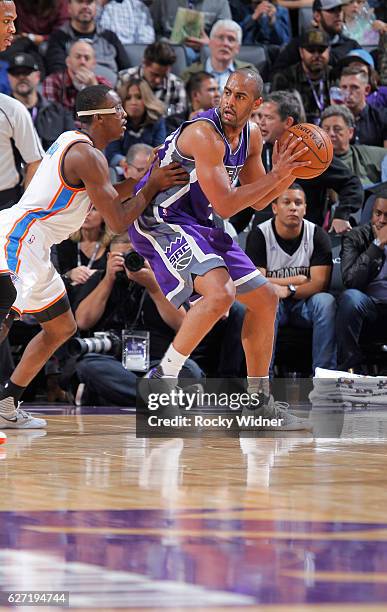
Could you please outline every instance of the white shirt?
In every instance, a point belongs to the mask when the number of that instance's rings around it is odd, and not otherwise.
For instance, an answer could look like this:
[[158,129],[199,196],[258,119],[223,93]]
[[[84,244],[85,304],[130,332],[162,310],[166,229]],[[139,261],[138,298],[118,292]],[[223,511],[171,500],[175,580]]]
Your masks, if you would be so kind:
[[35,130],[30,113],[22,103],[11,97],[1,93],[0,96],[0,158],[1,162],[0,171],[0,191],[2,191],[13,188],[20,182],[20,177],[16,168],[14,155],[11,140],[12,138],[23,160],[27,164],[42,160],[44,152],[39,138]]

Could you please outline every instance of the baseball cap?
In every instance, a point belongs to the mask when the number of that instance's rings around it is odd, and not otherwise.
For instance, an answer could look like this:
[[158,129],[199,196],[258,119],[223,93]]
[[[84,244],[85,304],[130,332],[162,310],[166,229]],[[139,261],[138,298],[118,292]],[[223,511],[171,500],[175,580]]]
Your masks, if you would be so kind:
[[322,47],[326,48],[330,46],[329,38],[326,32],[321,30],[315,29],[308,29],[301,34],[299,47],[308,49],[309,48]]
[[320,11],[322,10],[327,11],[343,5],[348,3],[350,1],[348,0],[314,0],[313,7],[313,11]]
[[340,64],[341,66],[345,66],[349,65],[353,60],[358,60],[371,67],[374,68],[375,66],[374,60],[371,54],[367,51],[363,49],[354,49],[348,53],[345,57],[341,59]]
[[40,69],[34,57],[31,55],[24,53],[18,53],[13,55],[9,61],[9,65],[7,70],[12,73],[12,71],[21,68],[27,68],[32,71],[36,71]]

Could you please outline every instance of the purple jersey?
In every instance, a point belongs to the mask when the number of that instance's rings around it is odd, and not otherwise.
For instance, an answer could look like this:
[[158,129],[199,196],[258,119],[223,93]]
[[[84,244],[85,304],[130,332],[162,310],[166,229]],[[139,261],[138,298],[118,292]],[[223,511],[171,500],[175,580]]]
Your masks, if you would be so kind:
[[[212,213],[212,207],[200,186],[196,175],[195,160],[182,156],[178,149],[177,142],[180,134],[186,126],[199,121],[205,121],[211,124],[224,141],[225,151],[223,162],[229,176],[231,184],[235,184],[248,155],[249,141],[249,123],[243,128],[237,149],[233,152],[224,134],[218,109],[214,108],[198,114],[193,120],[185,122],[167,138],[163,146],[158,153],[162,167],[174,161],[178,162],[190,175],[190,183],[182,187],[177,186],[163,192],[159,193],[140,218],[147,226],[152,225],[152,217],[155,223],[162,221],[189,223],[190,219],[195,223],[210,225],[209,219]],[[147,181],[147,175],[141,180],[139,188]],[[203,146],[207,146],[204,141]]]
[[[197,121],[208,121],[223,139],[225,146],[223,162],[228,173],[232,184],[236,182],[248,155],[249,137],[249,125],[244,126],[237,149],[233,153],[223,132],[218,109],[211,109],[186,122],[166,139],[165,143],[158,153],[162,166],[176,161],[189,172],[190,180],[186,185],[173,187],[167,191],[159,193],[145,211],[129,228],[129,235],[133,245],[149,262],[160,286],[167,298],[178,307],[194,293],[194,278],[220,267],[226,268],[234,282],[238,294],[249,292],[267,282],[244,252],[218,224],[223,222],[217,217],[212,219],[212,207],[202,190],[198,182],[194,160],[182,156],[177,147],[177,140],[182,130],[188,125]],[[146,175],[139,184],[139,188],[147,181]],[[204,140],[203,147],[208,146]]]

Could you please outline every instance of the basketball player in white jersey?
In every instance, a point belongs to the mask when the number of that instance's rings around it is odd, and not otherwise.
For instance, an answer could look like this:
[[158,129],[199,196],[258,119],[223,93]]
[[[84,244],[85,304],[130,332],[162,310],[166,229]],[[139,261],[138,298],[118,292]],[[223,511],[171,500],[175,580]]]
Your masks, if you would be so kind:
[[175,185],[186,183],[188,174],[175,162],[162,169],[156,165],[146,185],[132,198],[132,191],[136,181],[130,178],[113,187],[110,181],[108,165],[103,152],[109,142],[120,138],[125,130],[126,114],[117,93],[102,84],[83,89],[77,96],[76,109],[84,130],[63,133],[46,153],[38,170],[20,201],[11,208],[0,212],[0,341],[6,336],[14,318],[25,313],[33,314],[43,329],[27,346],[21,360],[8,381],[0,387],[0,430],[7,428],[23,429],[45,427],[45,419],[35,418],[18,407],[18,402],[24,390],[57,348],[76,332],[76,327],[63,282],[50,260],[51,246],[64,240],[82,225],[92,202],[115,233],[122,233],[139,216],[157,193]]

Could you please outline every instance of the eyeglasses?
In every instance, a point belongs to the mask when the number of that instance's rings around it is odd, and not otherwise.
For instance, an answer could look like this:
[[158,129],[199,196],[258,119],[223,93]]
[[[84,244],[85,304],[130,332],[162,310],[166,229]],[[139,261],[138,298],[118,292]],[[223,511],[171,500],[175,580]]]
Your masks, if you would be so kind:
[[31,75],[36,70],[28,68],[22,69],[24,68],[17,68],[19,69],[12,70],[8,70],[8,74],[9,74],[14,77],[23,77]]
[[128,165],[132,167],[139,173],[143,173],[146,169],[145,167],[139,167],[133,164],[128,162]]
[[313,54],[314,53],[323,54],[326,50],[329,47],[306,47],[306,49],[309,53]]
[[232,43],[234,44],[238,42],[237,38],[233,36],[229,35],[222,35],[218,34],[220,35],[216,35],[212,37],[221,42],[227,42]]

